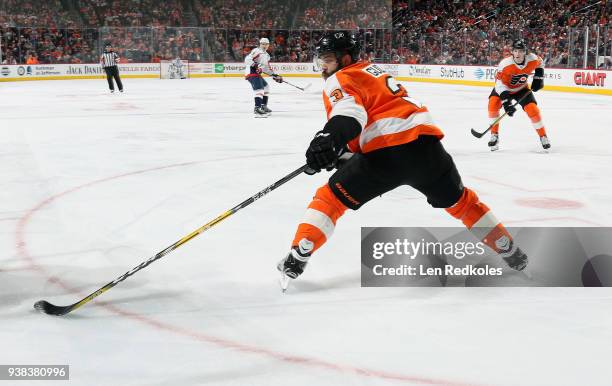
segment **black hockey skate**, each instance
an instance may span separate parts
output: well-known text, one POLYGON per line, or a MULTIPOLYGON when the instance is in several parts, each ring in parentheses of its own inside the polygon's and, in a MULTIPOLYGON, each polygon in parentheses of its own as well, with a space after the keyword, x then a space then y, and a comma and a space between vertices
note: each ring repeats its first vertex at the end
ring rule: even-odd
POLYGON ((515 247, 513 241, 510 241, 507 250, 499 252, 499 254, 509 267, 517 271, 522 271, 527 266, 528 262, 528 257, 519 247, 515 247))
POLYGON ((503 257, 504 262, 505 260, 509 267, 518 271, 522 271, 527 266, 528 262, 528 257, 520 248, 516 248, 513 254, 509 256, 503 257))
POLYGON ((261 107, 255 107, 254 110, 254 117, 257 118, 266 118, 270 115, 263 109, 263 107, 259 106, 261 107))
POLYGON ((540 139, 543 149, 548 150, 551 146, 550 142, 547 136, 545 135, 543 136, 541 136, 540 139))
POLYGON ((272 110, 267 107, 267 105, 262 105, 261 107, 265 113, 266 112, 268 114, 272 113, 272 110))
POLYGON ((307 263, 308 258, 310 257, 309 255, 303 256, 299 254, 298 247, 293 247, 286 257, 278 263, 277 268, 279 271, 283 273, 291 279, 295 279, 302 274, 307 263))
POLYGON ((491 151, 495 151, 499 149, 498 142, 499 144, 499 139, 498 134, 491 134, 490 141, 489 139, 488 146, 489 146, 491 151))
POLYGON ((283 292, 287 290, 289 282, 289 279, 295 279, 302 274, 314 247, 313 243, 306 239, 302 239, 298 246, 294 246, 284 259, 283 259, 277 264, 277 268, 281 273, 280 285, 283 292))

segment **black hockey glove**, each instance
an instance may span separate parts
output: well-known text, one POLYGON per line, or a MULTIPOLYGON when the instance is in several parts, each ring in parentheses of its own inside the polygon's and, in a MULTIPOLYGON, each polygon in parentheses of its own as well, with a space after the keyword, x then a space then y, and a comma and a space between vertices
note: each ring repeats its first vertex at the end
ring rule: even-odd
POLYGON ((500 94, 500 99, 501 97, 503 107, 508 116, 512 116, 516 111, 516 107, 512 104, 512 100, 508 91, 505 91, 500 94))
POLYGON ((536 67, 534 76, 531 85, 531 91, 536 92, 544 87, 544 72, 543 68, 537 68, 536 67))
POLYGON ((338 160, 341 155, 348 150, 347 145, 350 141, 356 138, 361 133, 361 124, 353 117, 337 115, 328 120, 324 128, 316 134, 314 139, 311 142, 306 154, 308 168, 305 173, 311 175, 319 172, 324 168, 329 171, 338 165, 338 160))
POLYGON ((329 171, 334 168, 339 156, 338 152, 335 148, 334 142, 330 133, 320 131, 315 136, 315 137, 311 142, 306 152, 306 161, 308 168, 305 172, 310 175, 320 172, 323 168, 329 171))
POLYGON ((283 81, 283 79, 281 75, 276 74, 272 74, 272 76, 273 80, 277 82, 278 83, 282 83, 283 81))

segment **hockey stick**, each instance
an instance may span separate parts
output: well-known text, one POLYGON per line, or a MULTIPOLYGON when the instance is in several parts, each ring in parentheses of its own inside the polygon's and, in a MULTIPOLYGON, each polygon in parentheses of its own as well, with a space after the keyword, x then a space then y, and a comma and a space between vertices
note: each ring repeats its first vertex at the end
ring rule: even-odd
POLYGON ((308 83, 306 86, 302 87, 298 86, 287 81, 283 79, 283 83, 285 83, 298 89, 302 91, 306 91, 311 85, 311 83, 308 83))
MULTIPOLYGON (((504 112, 501 116, 496 119, 485 131, 481 132, 479 132, 472 128, 471 130, 472 136, 473 134, 476 138, 480 138, 483 136, 487 133, 507 115, 507 112, 504 112)), ((532 93, 530 89, 528 93, 527 93, 514 104, 512 106, 514 107, 520 104, 526 97, 532 93)))
POLYGON ((305 171, 308 166, 304 165, 244 201, 231 209, 228 210, 206 224, 192 232, 134 268, 105 285, 76 303, 66 306, 56 306, 44 300, 40 300, 34 304, 34 308, 47 314, 60 316, 68 313, 82 306, 126 279, 140 270, 145 268, 152 263, 168 254, 195 237, 200 234, 211 228, 218 223, 264 196, 305 171))
MULTIPOLYGON (((308 83, 306 86, 302 87, 296 85, 287 81, 283 78, 282 83, 285 83, 298 89, 302 91, 306 91, 311 85, 311 83, 308 83)), ((264 72, 264 74, 265 74, 272 77, 277 76, 279 75, 272 73, 264 72)))

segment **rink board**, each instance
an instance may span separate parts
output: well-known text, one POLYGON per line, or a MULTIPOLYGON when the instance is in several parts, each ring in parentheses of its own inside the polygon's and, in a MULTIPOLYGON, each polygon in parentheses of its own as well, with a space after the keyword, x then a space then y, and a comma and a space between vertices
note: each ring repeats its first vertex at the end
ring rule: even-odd
MULTIPOLYGON (((420 82, 489 87, 493 86, 497 71, 496 67, 490 66, 421 65, 415 64, 379 64, 391 75, 402 81, 420 82)), ((83 79, 104 79, 105 75, 102 68, 97 64, 55 64, 51 65, 5 65, 0 67, 0 81, 27 81, 83 79)), ((548 68, 545 72, 545 91, 573 92, 604 95, 612 95, 612 71, 601 70, 567 69, 548 68)), ((245 70, 245 65, 241 63, 189 63, 190 76, 196 78, 243 77, 245 70)), ((160 63, 130 63, 118 65, 123 78, 160 78, 160 63)), ((316 77, 320 76, 311 63, 273 63, 273 70, 285 77, 316 77)))

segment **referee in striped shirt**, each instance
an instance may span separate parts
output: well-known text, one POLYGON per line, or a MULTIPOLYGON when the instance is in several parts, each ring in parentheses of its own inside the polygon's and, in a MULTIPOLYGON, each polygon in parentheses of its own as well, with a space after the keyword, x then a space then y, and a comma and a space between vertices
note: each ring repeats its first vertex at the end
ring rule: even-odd
POLYGON ((104 51, 100 59, 100 64, 102 65, 107 76, 107 79, 110 90, 112 94, 114 91, 113 77, 117 85, 120 92, 123 92, 123 85, 120 78, 117 64, 119 59, 119 55, 114 51, 110 43, 106 43, 104 47, 104 51))

